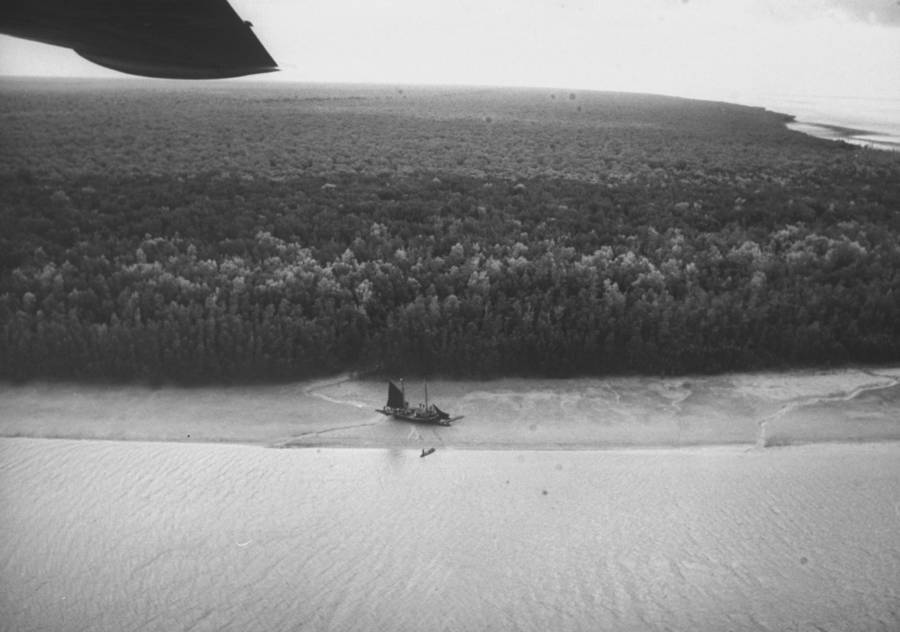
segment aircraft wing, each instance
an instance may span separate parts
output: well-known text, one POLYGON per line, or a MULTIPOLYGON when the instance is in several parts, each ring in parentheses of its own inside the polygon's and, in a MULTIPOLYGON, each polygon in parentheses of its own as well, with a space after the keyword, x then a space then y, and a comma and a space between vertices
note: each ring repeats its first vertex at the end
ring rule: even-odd
POLYGON ((251 30, 251 25, 240 18, 226 0, 0 0, 0 33, 70 48, 83 57, 99 65, 130 74, 162 78, 207 79, 232 77, 276 71, 278 66, 251 30))

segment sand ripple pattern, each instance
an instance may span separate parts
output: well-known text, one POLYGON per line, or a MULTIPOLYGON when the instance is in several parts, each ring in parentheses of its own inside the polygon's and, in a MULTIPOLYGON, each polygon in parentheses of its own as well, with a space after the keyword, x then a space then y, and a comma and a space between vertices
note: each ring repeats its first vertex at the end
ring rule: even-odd
POLYGON ((0 506, 0 626, 4 630, 360 630, 892 630, 900 630, 900 444, 820 445, 761 451, 735 447, 668 450, 546 451, 441 451, 423 460, 413 450, 380 449, 273 450, 255 446, 25 439, 1 439, 0 444, 0 506))

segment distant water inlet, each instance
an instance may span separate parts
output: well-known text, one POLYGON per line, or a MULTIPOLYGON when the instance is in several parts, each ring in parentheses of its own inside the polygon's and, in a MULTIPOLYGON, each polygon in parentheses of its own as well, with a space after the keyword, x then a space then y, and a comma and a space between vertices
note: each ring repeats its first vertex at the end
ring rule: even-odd
POLYGON ((787 124, 787 128, 813 136, 830 140, 841 141, 860 146, 891 151, 900 151, 900 134, 897 135, 844 127, 837 125, 799 121, 787 124))
POLYGON ((899 444, 823 445, 761 451, 741 447, 616 451, 474 451, 441 449, 425 460, 415 450, 381 449, 275 450, 251 446, 15 439, 0 439, 0 530, 0 628, 11 630, 121 630, 126 629, 403 631, 408 630, 801 630, 900 629, 900 537, 900 448, 899 444))
POLYGON ((842 141, 861 146, 892 151, 900 151, 900 98, 870 98, 826 96, 822 97, 773 97, 761 100, 761 104, 770 109, 794 115, 796 120, 787 126, 791 129, 825 139, 842 141))

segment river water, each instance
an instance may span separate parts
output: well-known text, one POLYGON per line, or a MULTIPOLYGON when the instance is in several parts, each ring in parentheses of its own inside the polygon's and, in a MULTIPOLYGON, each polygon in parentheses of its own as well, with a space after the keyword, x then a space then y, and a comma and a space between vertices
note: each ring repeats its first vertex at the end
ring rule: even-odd
POLYGON ((258 446, 0 438, 0 530, 0 627, 5 630, 480 630, 900 630, 900 444, 827 444, 764 450, 737 446, 670 449, 550 451, 440 449, 426 459, 407 449, 275 449, 258 446))

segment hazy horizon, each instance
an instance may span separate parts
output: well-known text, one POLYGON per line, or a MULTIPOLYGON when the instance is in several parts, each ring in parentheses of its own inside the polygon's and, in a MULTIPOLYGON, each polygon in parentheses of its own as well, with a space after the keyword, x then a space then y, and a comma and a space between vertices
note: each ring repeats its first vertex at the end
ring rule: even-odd
MULTIPOLYGON (((900 4, 875 0, 795 0, 788 2, 737 0, 715 3, 710 0, 642 0, 626 3, 603 0, 513 0, 430 2, 407 0, 313 0, 299 8, 287 0, 231 0, 239 16, 254 23, 254 31, 282 68, 266 80, 299 82, 536 87, 648 93, 748 103, 773 97, 851 97, 900 99, 900 4)), ((0 35, 0 76, 117 77, 125 76, 92 64, 69 50, 0 35)))

